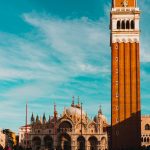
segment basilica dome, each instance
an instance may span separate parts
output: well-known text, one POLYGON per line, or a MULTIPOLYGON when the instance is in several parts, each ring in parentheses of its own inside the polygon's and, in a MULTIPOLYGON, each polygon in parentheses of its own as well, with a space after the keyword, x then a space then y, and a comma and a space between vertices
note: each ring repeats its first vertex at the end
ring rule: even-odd
MULTIPOLYGON (((72 106, 66 109, 66 111, 67 115, 70 116, 81 116, 81 108, 75 107, 76 106, 72 106)), ((82 109, 82 116, 86 116, 86 114, 82 109)))

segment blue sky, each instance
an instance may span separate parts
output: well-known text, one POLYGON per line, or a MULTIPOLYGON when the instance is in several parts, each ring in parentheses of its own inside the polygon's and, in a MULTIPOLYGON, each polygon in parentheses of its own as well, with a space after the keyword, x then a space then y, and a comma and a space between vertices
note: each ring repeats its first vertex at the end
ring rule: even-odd
MULTIPOLYGON (((111 65, 111 60, 109 42, 109 18, 110 0, 59 0, 6 0, 1 2, 0 9, 0 16, 1 20, 0 25, 0 100, 0 128, 10 128, 16 132, 20 126, 25 124, 25 108, 26 100, 28 100, 29 116, 33 113, 41 115, 45 112, 47 116, 53 114, 53 103, 56 102, 58 112, 61 113, 64 107, 70 106, 73 94, 76 98, 79 96, 83 103, 85 109, 91 117, 96 114, 99 106, 101 104, 104 113, 110 122, 110 95, 111 77, 110 73, 111 65)), ((142 11, 141 20, 141 88, 142 110, 142 114, 150 114, 149 104, 150 92, 149 88, 150 82, 150 61, 149 40, 150 30, 149 25, 150 13, 149 8, 150 2, 147 0, 142 0, 139 5, 142 11)))

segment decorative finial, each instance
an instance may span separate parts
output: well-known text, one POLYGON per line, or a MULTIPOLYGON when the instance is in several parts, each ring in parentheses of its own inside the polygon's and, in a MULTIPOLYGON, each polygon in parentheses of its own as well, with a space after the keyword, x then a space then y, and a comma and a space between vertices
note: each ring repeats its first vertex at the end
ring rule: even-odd
POLYGON ((72 98, 72 105, 70 106, 74 107, 74 95, 72 98))
POLYGON ((80 103, 80 97, 78 95, 78 104, 76 106, 77 108, 81 108, 80 103))
POLYGON ((102 106, 100 104, 98 113, 102 114, 102 106))
POLYGON ((66 113, 66 107, 64 107, 64 116, 66 113))
POLYGON ((54 112, 56 112, 56 105, 54 101, 54 112))
POLYGON ((57 114, 56 105, 54 102, 54 117, 57 118, 57 114))

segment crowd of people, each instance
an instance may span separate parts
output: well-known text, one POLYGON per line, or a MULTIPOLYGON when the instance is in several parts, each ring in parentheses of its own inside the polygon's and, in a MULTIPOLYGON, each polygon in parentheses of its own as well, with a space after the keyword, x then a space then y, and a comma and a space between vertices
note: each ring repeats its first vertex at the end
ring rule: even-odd
POLYGON ((19 146, 9 147, 11 146, 6 145, 6 147, 4 149, 0 144, 0 150, 25 150, 23 147, 19 146))

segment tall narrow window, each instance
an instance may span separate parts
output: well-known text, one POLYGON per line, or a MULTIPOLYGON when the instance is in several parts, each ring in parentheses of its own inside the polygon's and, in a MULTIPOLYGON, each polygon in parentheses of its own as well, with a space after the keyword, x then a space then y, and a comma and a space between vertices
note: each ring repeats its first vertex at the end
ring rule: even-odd
POLYGON ((149 124, 146 124, 145 126, 145 130, 150 130, 150 128, 149 124))
POLYGON ((129 22, 130 21, 126 21, 126 29, 130 29, 129 22))
POLYGON ((122 29, 125 29, 125 21, 123 19, 122 24, 122 29))
POLYGON ((131 29, 134 29, 135 28, 135 24, 133 19, 131 22, 131 29))
POLYGON ((117 29, 121 29, 120 28, 121 24, 120 26, 120 21, 117 21, 117 29))
POLYGON ((141 139, 141 142, 143 142, 143 136, 141 139))

